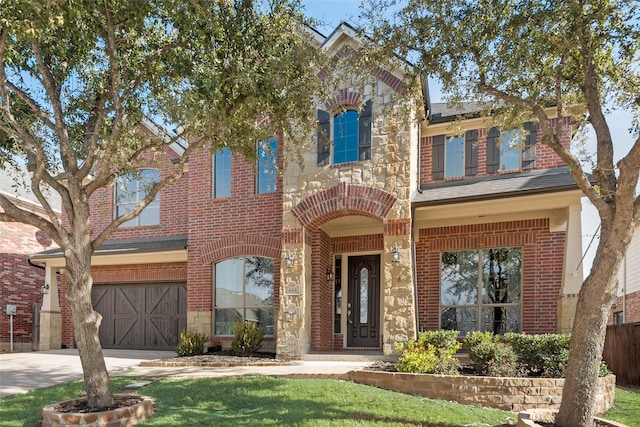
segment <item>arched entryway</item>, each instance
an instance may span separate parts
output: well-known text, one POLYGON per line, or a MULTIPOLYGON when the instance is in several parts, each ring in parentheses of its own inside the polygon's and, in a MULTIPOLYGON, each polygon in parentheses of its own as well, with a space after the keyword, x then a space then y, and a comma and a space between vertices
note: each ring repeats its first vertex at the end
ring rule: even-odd
POLYGON ((302 338, 303 352, 318 352, 354 350, 382 350, 384 329, 384 286, 390 286, 390 277, 386 272, 394 242, 409 235, 409 220, 403 221, 388 218, 396 200, 395 196, 378 188, 340 183, 334 187, 317 193, 302 201, 291 210, 303 228, 296 231, 286 230, 284 245, 290 244, 301 252, 297 259, 304 264, 297 277, 288 279, 305 284, 300 287, 302 306, 296 310, 309 311, 300 314, 306 320, 302 338))

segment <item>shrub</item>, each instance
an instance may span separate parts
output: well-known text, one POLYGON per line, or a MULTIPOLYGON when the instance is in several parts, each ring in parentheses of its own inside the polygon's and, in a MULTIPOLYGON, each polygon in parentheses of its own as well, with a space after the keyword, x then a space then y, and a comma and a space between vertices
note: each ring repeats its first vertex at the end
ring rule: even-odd
POLYGON ((245 322, 241 320, 237 320, 234 325, 234 339, 232 343, 232 348, 235 352, 242 353, 253 353, 259 351, 263 345, 263 333, 261 328, 259 328, 257 324, 252 322, 245 322))
POLYGON ((450 331, 443 330, 439 331, 429 331, 420 333, 417 340, 410 340, 406 346, 399 344, 396 349, 403 352, 396 365, 396 369, 401 372, 443 374, 454 375, 458 374, 458 360, 453 356, 461 346, 457 339, 458 335, 458 331, 450 331))
POLYGON ((490 332, 469 332, 464 341, 474 368, 478 374, 490 376, 518 376, 519 372, 517 360, 517 356, 510 345, 501 341, 499 336, 495 336, 490 332))
POLYGON ((507 333, 503 339, 512 346, 518 357, 519 362, 524 369, 527 370, 529 375, 538 375, 549 376, 553 373, 553 377, 560 377, 564 376, 571 337, 570 334, 545 334, 533 335, 518 333, 507 333))
POLYGON ((543 363, 542 376, 550 378, 564 378, 568 359, 569 352, 568 349, 564 349, 554 354, 543 355, 543 363))
POLYGON ((180 335, 180 341, 177 347, 176 352, 179 356, 190 356, 203 354, 205 342, 209 339, 204 333, 200 333, 195 331, 183 330, 180 335))

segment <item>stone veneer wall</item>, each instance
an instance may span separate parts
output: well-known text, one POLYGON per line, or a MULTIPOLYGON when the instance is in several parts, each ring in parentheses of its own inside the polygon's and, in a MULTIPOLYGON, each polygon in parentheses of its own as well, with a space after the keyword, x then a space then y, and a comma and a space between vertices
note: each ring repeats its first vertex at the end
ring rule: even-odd
MULTIPOLYGON (((565 379, 543 378, 525 378, 437 375, 360 370, 350 372, 350 380, 358 383, 395 391, 437 399, 449 400, 471 405, 518 412, 527 409, 536 408, 559 409, 565 379)), ((596 400, 596 413, 604 413, 610 408, 614 398, 615 376, 611 375, 599 378, 598 390, 596 400)))
MULTIPOLYGON (((381 250, 382 345, 385 353, 394 352, 394 342, 405 341, 415 335, 413 281, 410 245, 411 191, 415 184, 415 176, 412 172, 412 151, 417 150, 417 129, 414 124, 407 123, 407 116, 393 117, 389 104, 391 97, 384 85, 368 85, 363 94, 348 90, 339 91, 333 104, 355 108, 355 102, 345 104, 344 98, 373 101, 372 148, 371 159, 335 165, 317 165, 315 132, 310 135, 310 149, 301 152, 302 162, 292 161, 286 162, 283 172, 282 223, 282 253, 294 255, 293 268, 281 268, 280 310, 278 314, 277 351, 280 358, 298 357, 313 349, 334 350, 339 346, 334 343, 331 297, 332 291, 325 280, 325 269, 333 255, 341 252, 326 253, 326 238, 321 242, 319 228, 332 220, 347 216, 364 216, 380 222, 365 233, 369 235, 383 233, 384 244, 381 250), (402 247, 400 264, 391 264, 391 251, 396 242, 402 247)), ((297 152, 295 147, 285 148, 286 152, 297 152)), ((368 252, 359 248, 356 252, 368 252)))

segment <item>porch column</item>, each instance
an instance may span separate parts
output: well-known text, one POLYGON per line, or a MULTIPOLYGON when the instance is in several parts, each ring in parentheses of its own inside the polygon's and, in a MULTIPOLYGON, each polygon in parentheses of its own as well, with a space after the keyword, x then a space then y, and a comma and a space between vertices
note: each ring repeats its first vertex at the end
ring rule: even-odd
POLYGON ((42 288, 43 298, 40 314, 40 325, 39 350, 61 349, 61 316, 59 302, 59 293, 57 277, 57 268, 47 265, 45 269, 45 281, 42 288))
MULTIPOLYGON (((382 268, 384 280, 383 297, 383 351, 386 356, 396 352, 395 347, 397 343, 404 343, 416 337, 416 323, 415 300, 412 253, 411 244, 411 238, 407 219, 406 234, 385 234, 384 239, 385 252, 383 256, 382 268), (393 254, 397 247, 397 255, 393 254)), ((389 231, 388 223, 387 221, 385 229, 389 231)))
POLYGON ((583 253, 582 242, 581 213, 582 207, 579 202, 571 205, 567 208, 566 242, 565 249, 565 270, 563 276, 563 281, 559 297, 558 308, 558 323, 557 325, 558 333, 567 333, 571 332, 575 315, 577 301, 577 297, 583 282, 583 268, 582 259, 583 253))
POLYGON ((285 359, 299 359, 308 352, 310 347, 311 317, 311 261, 310 257, 311 249, 308 244, 303 242, 304 229, 283 231, 283 234, 291 239, 283 238, 281 267, 281 275, 280 306, 277 319, 277 357, 285 359))

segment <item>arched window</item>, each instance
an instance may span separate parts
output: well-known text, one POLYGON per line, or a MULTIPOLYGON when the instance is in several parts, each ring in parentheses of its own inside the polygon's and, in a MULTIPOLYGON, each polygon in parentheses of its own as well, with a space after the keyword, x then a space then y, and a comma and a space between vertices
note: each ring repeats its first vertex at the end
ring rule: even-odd
MULTIPOLYGON (((152 169, 144 169, 133 172, 121 176, 116 180, 115 189, 115 218, 120 217, 132 210, 145 198, 151 186, 160 181, 160 174, 158 170, 152 169)), ((153 201, 147 205, 143 211, 136 217, 123 223, 121 227, 156 225, 160 223, 160 198, 158 193, 153 201)))
POLYGON ((332 121, 329 112, 317 109, 317 116, 319 128, 318 132, 317 161, 318 165, 325 165, 330 163, 332 158, 334 164, 338 164, 370 159, 371 155, 372 104, 372 100, 368 100, 360 111, 353 109, 349 109, 334 115, 332 121), (333 145, 333 158, 331 150, 333 145))
POLYGON ((233 328, 237 320, 256 323, 262 330, 265 336, 273 336, 275 332, 274 293, 274 261, 268 258, 258 257, 240 257, 225 260, 215 264, 214 269, 215 297, 215 319, 214 334, 218 336, 233 335, 233 328))

